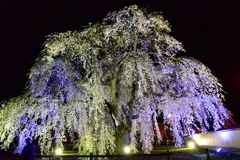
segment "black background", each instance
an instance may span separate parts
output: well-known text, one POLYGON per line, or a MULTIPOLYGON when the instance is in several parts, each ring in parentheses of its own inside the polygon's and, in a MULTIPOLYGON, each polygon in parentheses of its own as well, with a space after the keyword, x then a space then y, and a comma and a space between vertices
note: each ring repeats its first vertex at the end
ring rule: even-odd
POLYGON ((29 1, 11 0, 0 0, 0 66, 1 76, 0 83, 0 101, 18 96, 24 88, 27 81, 26 75, 41 51, 41 46, 44 42, 46 36, 54 32, 62 32, 70 30, 82 30, 82 26, 86 26, 90 22, 101 22, 108 12, 121 9, 125 6, 136 4, 141 7, 148 7, 148 11, 161 11, 172 26, 172 31, 171 35, 183 43, 187 52, 181 54, 193 57, 201 61, 210 68, 212 72, 220 81, 223 85, 223 89, 227 92, 226 95, 225 106, 235 114, 235 120, 240 124, 240 66, 239 62, 240 58, 239 48, 240 36, 240 0, 203 0, 199 1, 189 0, 148 0, 144 1, 138 0, 116 1, 118 0, 95 1, 91 0, 65 1, 47 1, 33 0, 29 1))

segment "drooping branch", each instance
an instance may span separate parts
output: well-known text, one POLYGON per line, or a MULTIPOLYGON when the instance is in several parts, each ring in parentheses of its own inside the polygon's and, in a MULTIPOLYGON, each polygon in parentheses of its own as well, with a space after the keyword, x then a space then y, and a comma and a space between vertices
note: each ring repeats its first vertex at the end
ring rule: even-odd
POLYGON ((25 138, 40 137, 39 143, 42 152, 49 152, 52 148, 57 146, 62 147, 61 139, 69 136, 74 139, 77 134, 76 146, 81 154, 88 154, 92 152, 96 154, 117 154, 124 143, 129 143, 132 150, 136 153, 139 137, 143 152, 149 153, 153 146, 155 133, 161 139, 160 132, 154 133, 153 126, 158 127, 156 117, 162 114, 165 123, 172 127, 177 147, 183 142, 183 129, 190 130, 193 124, 204 132, 212 125, 215 130, 229 117, 229 113, 223 105, 222 87, 216 77, 212 75, 209 69, 200 62, 192 58, 176 56, 177 52, 183 51, 182 43, 173 38, 170 34, 170 24, 157 12, 150 13, 133 5, 108 14, 101 24, 90 25, 82 31, 55 33, 49 36, 44 44, 42 53, 30 71, 26 90, 23 95, 2 103, 0 111, 0 141, 4 141, 3 148, 7 148, 15 138, 19 139, 18 146, 15 152, 20 153, 25 143, 25 138), (209 124, 208 118, 212 118, 212 124, 209 124), (128 135, 124 133, 131 131, 128 135))

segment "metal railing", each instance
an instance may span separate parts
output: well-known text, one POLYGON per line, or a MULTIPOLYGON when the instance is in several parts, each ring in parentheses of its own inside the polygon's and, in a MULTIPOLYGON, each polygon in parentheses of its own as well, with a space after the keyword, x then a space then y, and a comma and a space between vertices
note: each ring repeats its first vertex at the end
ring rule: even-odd
MULTIPOLYGON (((37 155, 32 157, 36 159, 41 158, 48 158, 52 160, 58 160, 70 158, 88 158, 89 160, 93 160, 94 158, 98 158, 103 157, 101 158, 110 157, 121 157, 128 160, 129 159, 131 159, 131 157, 151 157, 162 156, 166 156, 167 158, 167 160, 170 160, 170 155, 172 155, 173 154, 168 151, 166 153, 154 154, 134 154, 116 155, 93 155, 91 152, 90 155, 61 155, 57 156, 49 155, 37 155)), ((20 155, 0 155, 0 160, 6 160, 4 159, 11 160, 12 157, 15 160, 21 159, 22 156, 20 155)))

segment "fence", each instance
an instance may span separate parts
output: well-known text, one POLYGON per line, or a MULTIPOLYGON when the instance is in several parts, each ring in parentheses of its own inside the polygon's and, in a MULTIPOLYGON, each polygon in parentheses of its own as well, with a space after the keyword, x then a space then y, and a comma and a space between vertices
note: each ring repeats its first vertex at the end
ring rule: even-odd
MULTIPOLYGON (((34 156, 35 160, 44 158, 42 159, 57 160, 63 160, 67 159, 69 160, 73 158, 85 158, 90 160, 94 160, 94 158, 98 158, 103 157, 101 158, 109 157, 107 158, 114 157, 121 157, 127 160, 132 159, 132 157, 153 157, 163 156, 167 157, 167 160, 170 160, 170 155, 172 155, 173 154, 168 151, 166 153, 156 154, 135 154, 117 155, 93 155, 91 152, 90 155, 64 155, 56 156, 48 155, 34 156)), ((0 155, 0 160, 20 160, 21 158, 21 156, 17 155, 0 155)), ((148 158, 150 159, 152 158, 148 158)))
MULTIPOLYGON (((154 154, 134 154, 116 155, 93 155, 91 152, 90 155, 61 155, 57 156, 49 155, 40 155, 34 156, 34 159, 37 160, 43 160, 41 159, 48 160, 72 160, 73 157, 74 159, 83 158, 89 160, 93 160, 96 158, 101 158, 99 157, 106 158, 104 157, 111 158, 109 157, 118 158, 122 158, 125 160, 129 160, 135 158, 133 157, 138 157, 137 159, 141 159, 139 157, 144 157, 148 159, 153 159, 153 157, 157 157, 154 159, 162 159, 159 157, 164 157, 164 159, 171 160, 171 155, 175 156, 174 155, 168 151, 166 153, 154 154)), ((19 155, 0 155, 0 160, 22 160, 22 157, 19 155)), ((209 151, 210 150, 206 149, 205 148, 206 160, 210 160, 210 156, 209 151)))

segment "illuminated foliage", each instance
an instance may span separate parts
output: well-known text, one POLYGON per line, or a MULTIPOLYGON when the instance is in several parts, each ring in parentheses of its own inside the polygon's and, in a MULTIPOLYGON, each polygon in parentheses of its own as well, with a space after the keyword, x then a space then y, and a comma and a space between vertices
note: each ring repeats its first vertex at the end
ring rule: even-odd
MULTIPOLYGON (((171 30, 167 21, 157 12, 149 13, 135 5, 122 9, 122 10, 109 13, 102 23, 92 24, 82 31, 70 31, 62 33, 55 33, 47 37, 42 53, 30 71, 29 78, 25 92, 20 96, 2 103, 0 114, 0 141, 4 141, 3 148, 7 148, 14 138, 18 138, 19 143, 16 152, 20 154, 27 138, 38 138, 42 152, 49 153, 53 147, 62 147, 62 139, 66 137, 77 138, 76 146, 81 154, 88 154, 92 152, 96 154, 114 154, 122 151, 124 144, 129 144, 132 151, 136 153, 138 142, 142 144, 142 149, 146 154, 151 150, 154 139, 154 128, 157 124, 156 117, 163 114, 164 122, 172 127, 177 147, 183 143, 183 132, 192 132, 192 126, 196 127, 204 132, 209 129, 209 118, 213 118, 211 126, 215 129, 230 116, 222 103, 223 96, 221 86, 216 78, 211 73, 209 69, 196 59, 187 57, 175 56, 179 51, 183 51, 182 44, 168 34, 171 30)), ((157 138, 161 140, 160 130, 156 128, 157 138)))

